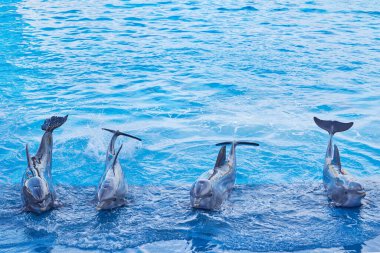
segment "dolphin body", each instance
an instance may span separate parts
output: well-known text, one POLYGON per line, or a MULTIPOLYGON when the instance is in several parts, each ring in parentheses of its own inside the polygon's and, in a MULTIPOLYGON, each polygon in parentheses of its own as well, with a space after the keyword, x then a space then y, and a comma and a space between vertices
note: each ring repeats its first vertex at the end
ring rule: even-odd
POLYGON ((26 144, 27 168, 22 179, 22 190, 21 194, 24 210, 37 213, 41 213, 57 206, 56 194, 53 185, 51 172, 52 162, 53 130, 61 126, 66 122, 68 115, 61 117, 54 116, 49 119, 46 119, 44 123, 41 127, 45 132, 43 136, 38 150, 36 156, 30 157, 28 146, 26 144))
POLYGON ((112 209, 117 207, 124 206, 126 202, 127 184, 124 175, 124 173, 118 160, 118 156, 122 148, 122 144, 116 153, 114 146, 117 137, 121 135, 133 138, 137 140, 141 141, 141 139, 128 134, 113 130, 102 128, 105 130, 113 133, 113 135, 108 148, 106 156, 106 168, 104 173, 100 181, 98 186, 97 197, 98 203, 96 209, 101 210, 112 209))
POLYGON ((332 200, 332 204, 339 207, 356 207, 361 205, 361 201, 366 194, 362 186, 357 182, 342 169, 338 147, 335 145, 333 146, 332 138, 335 133, 345 131, 351 128, 354 122, 344 123, 336 121, 328 121, 319 119, 314 116, 314 120, 317 125, 328 132, 330 136, 325 158, 325 163, 323 171, 323 182, 329 199, 332 200))
POLYGON ((244 145, 259 146, 259 144, 250 142, 224 142, 216 144, 218 146, 222 146, 219 152, 214 168, 202 174, 192 186, 190 192, 190 201, 193 208, 205 209, 210 210, 219 209, 223 202, 228 196, 234 186, 236 177, 236 156, 235 151, 237 145, 244 145), (231 145, 230 153, 227 161, 226 159, 226 145, 231 145))

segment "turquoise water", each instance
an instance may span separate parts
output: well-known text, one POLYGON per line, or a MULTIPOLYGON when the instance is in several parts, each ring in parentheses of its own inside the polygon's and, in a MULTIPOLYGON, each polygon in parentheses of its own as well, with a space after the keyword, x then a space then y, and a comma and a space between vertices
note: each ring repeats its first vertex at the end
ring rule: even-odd
POLYGON ((162 252, 221 251, 367 251, 380 249, 380 148, 379 144, 380 54, 380 10, 377 1, 298 1, 286 2, 264 1, 82 1, 10 1, 0 3, 0 225, 0 251, 18 252, 22 251, 57 252, 72 250, 106 250, 162 252), (54 133, 53 176, 63 207, 39 216, 21 212, 20 181, 26 166, 25 143, 36 153, 42 133, 40 126, 46 117, 69 114, 68 122, 54 133), (368 193, 364 205, 355 209, 336 209, 329 205, 321 185, 323 160, 329 136, 314 125, 312 116, 355 122, 354 127, 345 133, 337 134, 335 140, 340 149, 344 167, 363 184, 368 193), (237 147, 237 187, 219 212, 192 211, 189 204, 189 188, 199 174, 213 167, 218 150, 214 143, 233 139, 257 141, 261 147, 237 147), (125 144, 120 158, 130 187, 128 207, 108 212, 96 212, 95 207, 95 188, 103 172, 106 148, 111 136, 102 127, 118 129, 142 138, 142 145, 122 137, 118 142, 125 144))

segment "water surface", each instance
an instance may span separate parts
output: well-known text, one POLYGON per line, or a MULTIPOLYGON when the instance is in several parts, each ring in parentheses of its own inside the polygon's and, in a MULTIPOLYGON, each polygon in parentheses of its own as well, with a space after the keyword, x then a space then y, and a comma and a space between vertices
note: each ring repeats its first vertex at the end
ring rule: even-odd
POLYGON ((380 159, 378 106, 380 97, 379 7, 375 1, 328 2, 318 1, 267 2, 244 1, 77 1, 73 2, 29 0, 23 1, 8 0, 0 4, 0 197, 1 251, 17 252, 22 251, 112 250, 151 251, 288 251, 360 251, 379 250, 380 233, 379 212, 380 159), (42 133, 40 126, 46 117, 70 114, 68 122, 54 133, 53 175, 63 207, 40 216, 20 212, 20 180, 26 165, 24 148, 27 143, 34 154, 37 150, 42 133), (360 180, 368 191, 364 206, 356 209, 337 209, 330 206, 321 187, 323 160, 328 136, 314 125, 312 116, 356 122, 353 128, 336 136, 345 169, 360 180), (261 147, 237 147, 237 187, 219 212, 205 212, 190 210, 188 191, 192 183, 204 171, 212 168, 218 151, 215 143, 232 139, 257 141, 261 147), (99 214, 94 208, 95 188, 103 172, 105 152, 111 134, 101 131, 102 127, 118 129, 143 138, 141 145, 132 140, 120 138, 124 144, 121 159, 130 187, 128 207, 99 214))

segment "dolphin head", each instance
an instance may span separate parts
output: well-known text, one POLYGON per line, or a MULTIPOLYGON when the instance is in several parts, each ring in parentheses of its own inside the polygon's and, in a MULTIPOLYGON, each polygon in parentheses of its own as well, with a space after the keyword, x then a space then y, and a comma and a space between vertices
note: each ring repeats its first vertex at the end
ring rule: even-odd
POLYGON ((359 183, 355 182, 350 182, 346 188, 344 193, 347 197, 347 199, 343 206, 348 207, 356 207, 361 205, 361 201, 363 197, 364 198, 366 194, 363 187, 359 183))
POLYGON ((194 183, 191 189, 190 194, 191 203, 192 207, 196 208, 205 209, 214 209, 216 204, 212 185, 210 181, 206 179, 200 179, 194 183))
POLYGON ((349 182, 348 184, 338 187, 333 190, 331 195, 332 199, 337 206, 346 207, 357 207, 361 205, 361 201, 365 196, 366 194, 363 188, 359 183, 355 182, 349 182))
POLYGON ((99 186, 98 192, 97 194, 98 202, 97 209, 108 209, 113 208, 113 203, 116 199, 115 194, 116 196, 116 191, 117 187, 116 182, 113 178, 106 178, 99 186))
POLYGON ((53 202, 51 196, 47 182, 43 179, 39 177, 35 176, 25 180, 22 190, 24 202, 25 202, 25 208, 30 211, 38 213, 48 210, 51 206, 53 202))

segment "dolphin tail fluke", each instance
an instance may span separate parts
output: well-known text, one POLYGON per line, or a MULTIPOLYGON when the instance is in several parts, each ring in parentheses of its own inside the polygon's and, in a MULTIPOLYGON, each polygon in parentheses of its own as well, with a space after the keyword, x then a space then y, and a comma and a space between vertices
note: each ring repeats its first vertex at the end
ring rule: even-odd
POLYGON ((353 126, 353 122, 345 123, 337 121, 322 120, 316 117, 314 117, 314 120, 317 125, 321 128, 325 130, 331 135, 333 135, 338 132, 343 132, 349 129, 353 126))
POLYGON ((234 141, 227 141, 229 142, 225 142, 217 143, 216 146, 221 146, 230 145, 234 144, 234 146, 241 145, 257 146, 259 146, 259 144, 254 142, 240 141, 232 142, 234 141))
POLYGON ((243 141, 238 141, 234 144, 237 145, 242 145, 255 146, 259 146, 259 144, 258 143, 243 141))
POLYGON ((255 146, 259 146, 259 144, 254 142, 240 141, 227 141, 229 142, 225 142, 217 143, 216 146, 221 146, 232 145, 231 148, 230 152, 230 156, 234 154, 235 154, 235 149, 237 145, 244 145, 255 146))
POLYGON ((137 140, 142 141, 140 138, 133 136, 129 134, 124 133, 117 130, 113 130, 105 128, 102 128, 102 130, 108 131, 116 135, 117 136, 121 135, 132 138, 137 140))
POLYGON ((53 116, 50 118, 45 120, 45 121, 41 127, 41 129, 48 132, 52 132, 55 129, 59 127, 65 123, 68 117, 68 115, 67 115, 63 117, 53 116))

